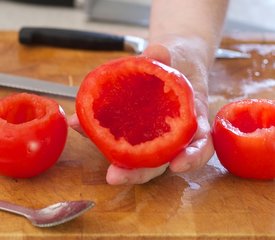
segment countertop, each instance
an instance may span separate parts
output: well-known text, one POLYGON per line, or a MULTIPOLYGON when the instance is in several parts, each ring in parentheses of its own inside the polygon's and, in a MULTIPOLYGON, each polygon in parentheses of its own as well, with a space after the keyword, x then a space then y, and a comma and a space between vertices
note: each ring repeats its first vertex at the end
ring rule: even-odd
MULTIPOLYGON (((0 211, 0 239, 9 239, 62 238, 67 239, 151 239, 258 239, 275 239, 275 200, 274 181, 260 181, 237 178, 228 173, 220 164, 215 155, 206 166, 197 171, 186 174, 172 174, 168 172, 144 185, 111 186, 105 183, 105 176, 108 163, 94 145, 87 139, 70 129, 66 146, 57 164, 40 176, 29 179, 16 179, 0 176, 0 193, 2 199, 29 207, 38 208, 60 201, 84 199, 90 199, 96 201, 96 207, 73 221, 53 228, 42 229, 32 226, 26 219, 0 211)), ((252 53, 252 59, 217 60, 210 76, 210 122, 220 107, 228 102, 245 97, 264 98, 275 99, 275 68, 274 64, 275 48, 275 35, 254 34, 246 35, 238 34, 224 37, 222 46, 252 53)), ((0 72, 25 76, 78 86, 86 73, 103 62, 130 54, 123 52, 100 52, 42 47, 22 47, 17 40, 17 32, 4 31, 0 33, 0 72)), ((68 115, 74 112, 74 99, 50 96, 58 101, 68 115)), ((0 88, 0 96, 3 97, 20 90, 0 88)))

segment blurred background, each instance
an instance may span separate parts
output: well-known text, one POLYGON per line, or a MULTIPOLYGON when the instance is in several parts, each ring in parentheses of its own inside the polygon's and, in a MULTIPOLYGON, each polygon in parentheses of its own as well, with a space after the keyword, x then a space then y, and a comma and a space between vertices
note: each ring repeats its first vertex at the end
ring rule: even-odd
MULTIPOLYGON (((0 0, 0 30, 17 30, 24 26, 41 26, 70 28, 83 30, 96 31, 120 34, 137 35, 143 37, 147 36, 150 7, 151 0, 16 0, 0 0)), ((275 32, 275 0, 231 0, 224 31, 226 32, 247 31, 253 32, 258 31, 266 31, 275 32)))

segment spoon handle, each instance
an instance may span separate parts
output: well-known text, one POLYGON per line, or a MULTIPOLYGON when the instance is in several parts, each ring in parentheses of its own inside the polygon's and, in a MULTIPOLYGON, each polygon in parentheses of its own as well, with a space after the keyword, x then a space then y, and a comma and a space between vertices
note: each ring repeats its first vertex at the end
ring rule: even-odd
POLYGON ((13 213, 27 217, 28 216, 29 216, 32 211, 31 209, 25 207, 12 203, 6 201, 0 200, 0 210, 1 210, 13 213))

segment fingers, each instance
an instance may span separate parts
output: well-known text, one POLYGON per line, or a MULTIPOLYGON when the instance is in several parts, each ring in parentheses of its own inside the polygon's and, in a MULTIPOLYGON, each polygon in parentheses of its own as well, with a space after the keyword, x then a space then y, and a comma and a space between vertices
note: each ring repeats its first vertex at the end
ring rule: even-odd
POLYGON ((132 169, 126 169, 120 168, 114 165, 110 165, 108 169, 106 179, 108 184, 114 185, 129 184, 141 184, 147 182, 156 177, 159 176, 164 173, 168 166, 168 164, 165 164, 161 166, 156 168, 152 168, 132 169))
POLYGON ((170 170, 173 172, 185 172, 197 169, 201 167, 213 156, 214 152, 211 137, 209 136, 194 142, 190 145, 173 160, 170 165, 170 170))
POLYGON ((193 170, 197 169, 201 167, 212 157, 214 153, 214 149, 210 132, 210 127, 208 121, 203 117, 199 117, 198 122, 199 128, 192 143, 177 156, 170 164, 170 170, 174 172, 184 172, 193 170))
POLYGON ((67 118, 68 125, 73 129, 78 132, 84 136, 86 136, 86 135, 79 122, 79 120, 76 113, 67 118))

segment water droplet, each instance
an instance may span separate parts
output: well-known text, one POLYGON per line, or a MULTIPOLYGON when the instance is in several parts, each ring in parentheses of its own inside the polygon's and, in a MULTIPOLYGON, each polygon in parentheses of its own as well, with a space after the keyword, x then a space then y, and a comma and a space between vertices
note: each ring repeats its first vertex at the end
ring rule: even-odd
POLYGON ((201 187, 198 183, 192 182, 188 182, 190 189, 195 190, 201 189, 199 188, 201 187))
POLYGON ((263 59, 262 63, 266 65, 270 62, 269 61, 268 59, 263 59))
POLYGON ((256 71, 255 73, 254 71, 254 75, 257 77, 259 77, 261 75, 260 72, 256 71))

